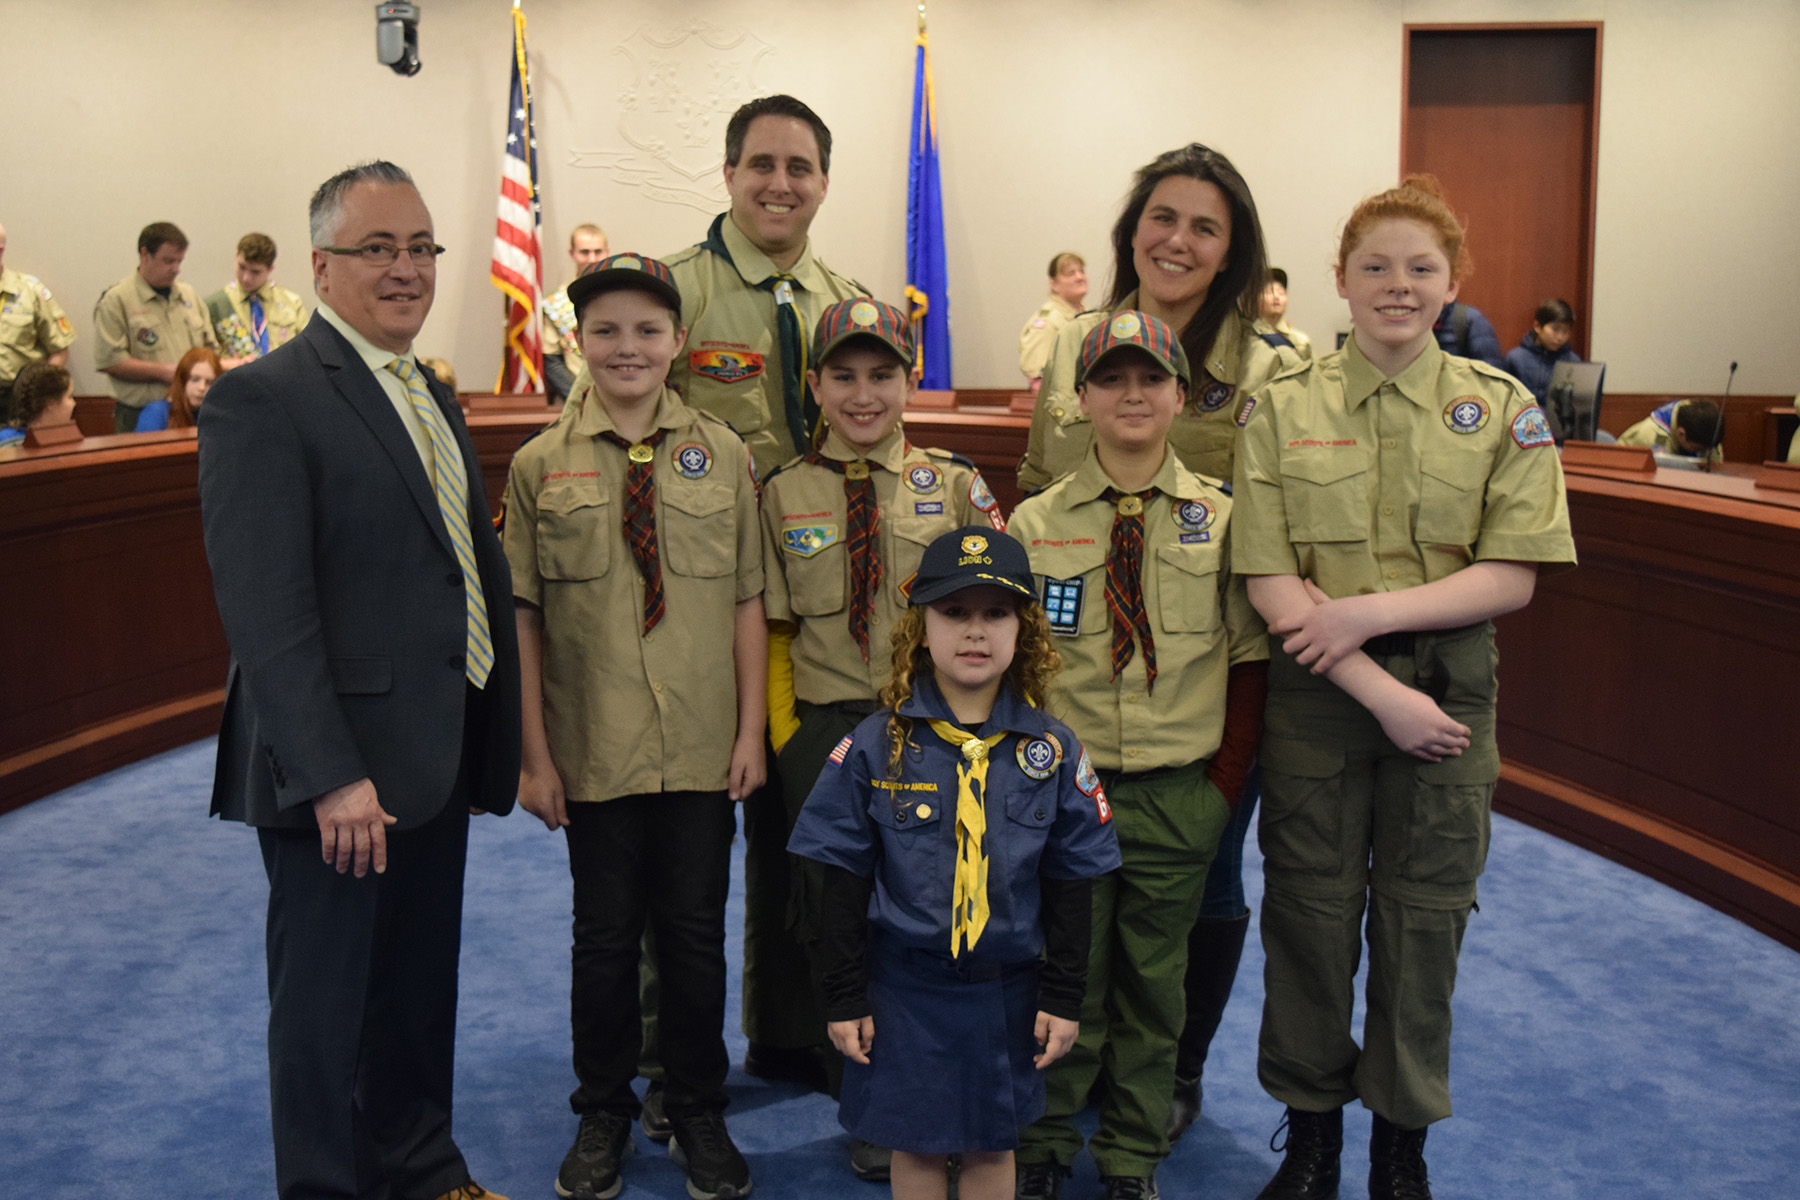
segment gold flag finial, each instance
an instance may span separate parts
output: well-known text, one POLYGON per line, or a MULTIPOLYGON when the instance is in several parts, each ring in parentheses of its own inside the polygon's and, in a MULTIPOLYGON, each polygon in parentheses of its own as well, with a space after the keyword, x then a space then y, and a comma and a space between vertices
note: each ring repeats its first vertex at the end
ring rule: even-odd
POLYGON ((919 33, 922 35, 926 33, 926 4, 922 1, 917 5, 919 33))

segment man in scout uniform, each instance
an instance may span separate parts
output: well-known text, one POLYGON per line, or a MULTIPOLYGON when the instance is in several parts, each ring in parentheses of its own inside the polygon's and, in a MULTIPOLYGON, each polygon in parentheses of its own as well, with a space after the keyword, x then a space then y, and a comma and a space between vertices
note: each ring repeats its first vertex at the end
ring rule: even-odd
POLYGON ((1089 982, 1077 1046, 1049 1072, 1047 1115, 1025 1131, 1018 1154, 1018 1197, 1054 1198, 1083 1139, 1073 1120, 1103 1071, 1106 1088, 1097 1133, 1088 1143, 1110 1197, 1155 1197, 1154 1170, 1168 1152, 1166 1122, 1174 1086, 1177 1043, 1186 1017, 1183 988, 1188 937, 1197 917, 1207 869, 1253 757, 1260 730, 1267 647, 1265 629, 1230 570, 1231 499, 1219 486, 1183 467, 1165 439, 1185 401, 1190 369, 1180 344, 1161 320, 1127 309, 1096 325, 1082 345, 1074 377, 1095 437, 1079 468, 1021 504, 1008 528, 1028 549, 1063 665, 1053 705, 1085 744, 1112 803, 1123 859, 1120 871, 1096 883, 1089 982))
POLYGON ((1027 378, 1033 396, 1038 392, 1044 368, 1057 335, 1061 328, 1081 313, 1088 284, 1084 260, 1075 252, 1061 252, 1052 259, 1049 267, 1050 295, 1026 324, 1020 335, 1020 368, 1027 378))
MULTIPOLYGON (((544 298, 542 330, 546 390, 551 402, 561 402, 567 398, 584 363, 576 333, 576 317, 565 287, 544 298)), ((608 244, 605 233, 597 224, 583 223, 572 229, 568 251, 577 277, 588 267, 607 256, 608 244)))
POLYGON ((1710 462, 1722 462, 1724 455, 1722 444, 1724 427, 1723 413, 1716 402, 1708 400, 1669 401, 1655 409, 1650 416, 1630 426, 1618 439, 1620 445, 1650 448, 1657 453, 1693 458, 1704 458, 1710 462))
POLYGON ((574 888, 574 946, 571 996, 578 1135, 555 1180, 559 1196, 613 1196, 640 1106, 631 1085, 639 1070, 639 943, 654 928, 665 1111, 691 1195, 701 1200, 742 1197, 752 1190, 748 1167, 726 1132, 724 915, 737 802, 763 781, 767 638, 757 491, 744 444, 721 421, 690 409, 665 385, 668 366, 681 349, 680 296, 665 265, 641 256, 619 255, 600 261, 569 285, 586 369, 561 418, 523 447, 510 468, 504 546, 513 570, 525 694, 520 804, 552 829, 565 829, 574 888))
POLYGON ((205 304, 226 370, 261 357, 294 337, 307 323, 307 309, 300 295, 271 282, 270 278, 277 253, 275 242, 266 234, 251 232, 240 239, 235 253, 235 280, 206 298, 205 304))
POLYGON ((138 242, 140 261, 137 269, 101 295, 94 310, 96 369, 108 375, 114 398, 114 429, 121 433, 134 432, 141 407, 166 395, 176 364, 189 349, 203 345, 217 349, 217 341, 207 309, 193 288, 177 279, 189 243, 184 233, 171 222, 155 222, 142 229, 138 242))
POLYGON ((57 366, 66 366, 69 347, 76 338, 72 327, 48 288, 35 277, 3 266, 7 237, 4 227, 0 225, 0 423, 7 418, 12 386, 21 370, 32 362, 46 361, 57 366))
MULTIPOLYGON (((972 463, 946 451, 910 446, 901 427, 902 412, 913 391, 914 346, 906 316, 890 305, 864 297, 827 308, 813 336, 819 365, 808 373, 827 428, 820 447, 776 470, 765 482, 762 502, 766 569, 765 608, 770 624, 770 737, 778 758, 787 832, 791 830, 832 748, 878 706, 878 693, 889 679, 892 629, 909 604, 904 588, 917 570, 925 547, 944 532, 975 523, 1004 527, 996 501, 972 463)), ((779 1051, 819 1054, 834 1095, 843 1060, 825 1041, 816 927, 819 870, 796 857, 793 895, 773 881, 767 895, 797 921, 815 987, 808 995, 792 997, 777 1026, 771 1016, 759 1029, 763 1046, 779 1051)), ((886 1178, 886 1153, 862 1143, 852 1147, 852 1168, 864 1179, 886 1178)))

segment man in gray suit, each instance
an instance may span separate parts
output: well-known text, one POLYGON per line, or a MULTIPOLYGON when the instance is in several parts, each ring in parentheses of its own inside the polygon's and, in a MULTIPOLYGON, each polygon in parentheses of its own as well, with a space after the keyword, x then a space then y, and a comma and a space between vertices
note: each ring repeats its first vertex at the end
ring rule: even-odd
POLYGON ((219 612, 232 650, 212 812, 257 827, 269 885, 270 1082, 278 1192, 284 1200, 361 1197, 421 1200, 491 1196, 473 1182, 451 1135, 452 1070, 463 877, 470 812, 508 812, 516 794, 520 740, 519 678, 509 570, 493 531, 479 465, 453 396, 415 362, 411 346, 432 305, 437 254, 430 215, 408 174, 380 161, 345 170, 322 185, 311 201, 312 267, 320 308, 299 337, 221 379, 200 412, 199 465, 205 540, 219 612))

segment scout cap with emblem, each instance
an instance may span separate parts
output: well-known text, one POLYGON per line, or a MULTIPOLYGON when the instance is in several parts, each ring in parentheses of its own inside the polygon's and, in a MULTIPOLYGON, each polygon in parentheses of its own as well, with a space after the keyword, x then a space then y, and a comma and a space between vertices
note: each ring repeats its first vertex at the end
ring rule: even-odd
POLYGON ((1125 310, 1114 314, 1092 329, 1082 343, 1077 361, 1076 386, 1081 388, 1094 367, 1108 355, 1123 348, 1136 348, 1148 354, 1185 385, 1191 383, 1189 363, 1181 343, 1163 321, 1140 311, 1125 310))
POLYGON ((680 325, 681 301, 680 292, 668 267, 659 261, 645 256, 626 253, 606 257, 588 266, 567 288, 567 297, 579 321, 586 304, 601 293, 632 288, 649 293, 668 306, 680 325))
POLYGON ((912 606, 925 605, 971 587, 985 585, 995 586, 1033 600, 1037 595, 1028 555, 1020 541, 985 524, 968 526, 940 535, 927 547, 907 595, 912 606))
POLYGON ((833 304, 823 312, 814 334, 814 361, 823 365, 839 346, 855 338, 868 338, 892 351, 906 367, 911 367, 916 356, 909 321, 897 308, 869 297, 858 297, 833 304))

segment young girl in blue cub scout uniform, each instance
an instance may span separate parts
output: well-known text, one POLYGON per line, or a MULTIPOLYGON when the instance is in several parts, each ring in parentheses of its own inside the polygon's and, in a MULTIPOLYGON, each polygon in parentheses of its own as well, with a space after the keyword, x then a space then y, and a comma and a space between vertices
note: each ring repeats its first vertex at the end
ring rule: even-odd
POLYGON ((1455 966, 1488 846, 1489 805, 1497 774, 1493 619, 1530 601, 1539 565, 1574 562, 1561 474, 1545 415, 1521 384, 1492 366, 1443 353, 1431 330, 1466 269, 1462 229, 1431 176, 1411 176, 1401 187, 1363 201, 1345 225, 1337 266, 1338 293, 1348 301, 1354 330, 1345 347, 1259 392, 1238 451, 1235 564, 1272 633, 1260 834, 1266 875, 1261 930, 1268 958, 1258 1071, 1265 1090, 1287 1106, 1287 1158, 1261 1196, 1267 1200, 1319 1200, 1337 1195, 1344 1104, 1356 1098, 1373 1112, 1369 1196, 1429 1200, 1423 1148, 1427 1126, 1451 1115, 1448 1064, 1455 966), (1367 1017, 1359 1047, 1350 1025, 1365 915, 1368 947, 1367 1017))
POLYGON ((911 606, 893 636, 893 678, 882 693, 885 709, 865 720, 833 750, 790 840, 790 851, 826 865, 824 968, 830 1037, 847 1057, 839 1121, 856 1137, 895 1148, 891 1187, 899 1200, 936 1200, 946 1194, 945 1156, 961 1153, 960 1195, 966 1200, 1004 1200, 1014 1189, 1013 1147, 1044 1104, 1042 1071, 1073 1044, 1084 990, 1091 880, 1119 866, 1119 854, 1101 784, 1075 734, 1041 708, 1057 664, 1023 547, 1005 534, 978 524, 947 533, 928 546, 910 593, 911 606))

